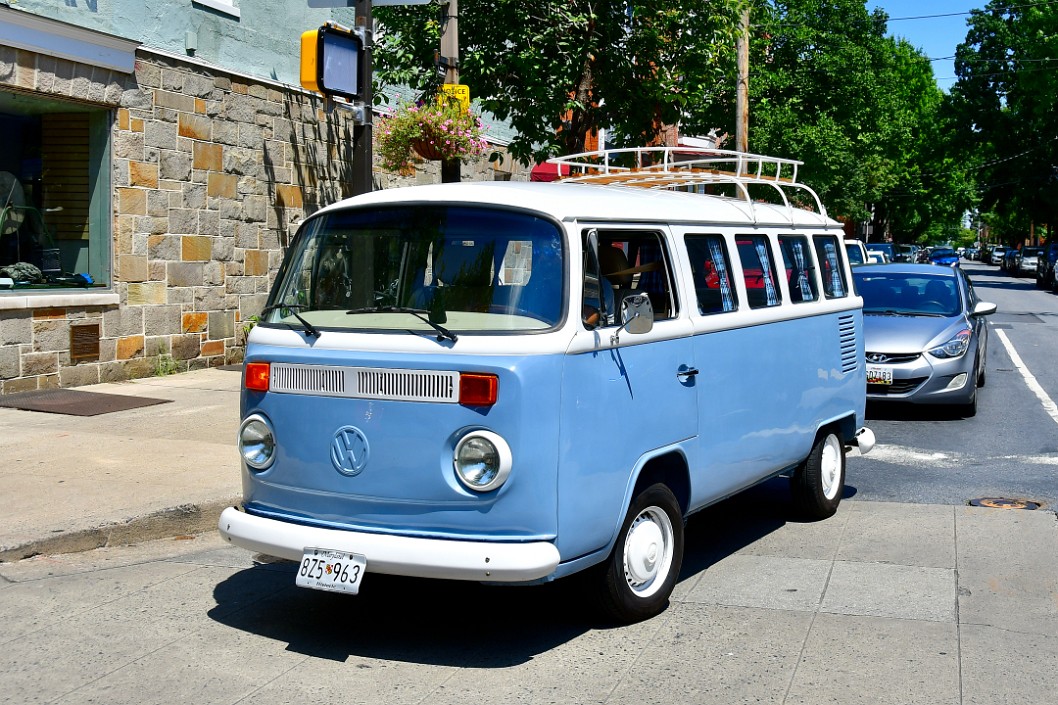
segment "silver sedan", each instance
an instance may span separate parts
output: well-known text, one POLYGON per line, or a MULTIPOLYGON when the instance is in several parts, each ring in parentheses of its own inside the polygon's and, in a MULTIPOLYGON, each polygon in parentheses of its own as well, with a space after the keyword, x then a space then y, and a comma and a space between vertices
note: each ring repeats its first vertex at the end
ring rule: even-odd
POLYGON ((913 264, 893 264, 858 268, 853 272, 858 291, 864 300, 864 321, 868 400, 960 405, 965 416, 976 414, 978 388, 984 384, 988 330, 983 317, 996 312, 996 305, 979 300, 969 279, 960 268, 913 264))

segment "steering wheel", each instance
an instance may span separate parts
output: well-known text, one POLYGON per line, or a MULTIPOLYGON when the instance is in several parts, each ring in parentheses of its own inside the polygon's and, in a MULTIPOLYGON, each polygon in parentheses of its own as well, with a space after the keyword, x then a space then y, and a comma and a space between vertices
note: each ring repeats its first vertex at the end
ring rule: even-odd
POLYGON ((933 300, 920 303, 919 308, 925 312, 945 313, 948 309, 946 305, 940 302, 933 300))

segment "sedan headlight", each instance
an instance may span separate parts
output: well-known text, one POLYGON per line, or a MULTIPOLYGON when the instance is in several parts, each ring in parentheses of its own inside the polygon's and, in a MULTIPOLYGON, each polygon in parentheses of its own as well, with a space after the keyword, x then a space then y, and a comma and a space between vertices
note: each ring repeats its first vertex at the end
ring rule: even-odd
POLYGON ((965 354, 969 346, 972 334, 972 330, 965 329, 960 331, 953 337, 943 344, 927 351, 935 357, 943 359, 956 358, 965 354))
POLYGON ((267 418, 259 414, 253 414, 244 420, 239 430, 238 439, 239 450, 245 463, 251 468, 258 471, 262 471, 268 468, 273 462, 275 453, 275 437, 273 429, 267 418))
POLYGON ((509 475, 512 465, 512 456, 509 445, 496 433, 483 430, 475 430, 464 436, 457 444, 454 450, 453 463, 456 475, 462 484, 473 491, 484 492, 496 489, 504 483, 509 475))

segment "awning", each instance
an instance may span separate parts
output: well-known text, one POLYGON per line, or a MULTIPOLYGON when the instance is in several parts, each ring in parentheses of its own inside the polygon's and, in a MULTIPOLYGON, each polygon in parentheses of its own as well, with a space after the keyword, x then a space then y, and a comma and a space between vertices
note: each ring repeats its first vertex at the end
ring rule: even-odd
POLYGON ((530 171, 530 181, 535 182, 551 182, 570 174, 570 170, 569 166, 550 163, 545 163, 536 164, 530 171))

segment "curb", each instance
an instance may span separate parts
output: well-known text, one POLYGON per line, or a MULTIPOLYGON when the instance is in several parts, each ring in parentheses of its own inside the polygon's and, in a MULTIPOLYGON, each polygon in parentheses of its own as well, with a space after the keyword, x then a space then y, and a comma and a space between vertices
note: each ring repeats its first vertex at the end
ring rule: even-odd
POLYGON ((205 504, 185 504, 157 511, 142 517, 134 517, 123 522, 107 524, 99 527, 72 531, 10 547, 0 547, 0 563, 12 562, 43 554, 59 554, 81 552, 100 548, 201 533, 217 529, 220 514, 225 508, 238 504, 242 497, 237 495, 227 499, 209 502, 205 504))

